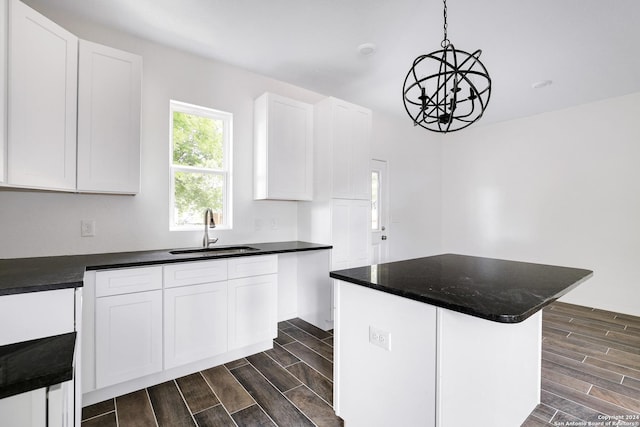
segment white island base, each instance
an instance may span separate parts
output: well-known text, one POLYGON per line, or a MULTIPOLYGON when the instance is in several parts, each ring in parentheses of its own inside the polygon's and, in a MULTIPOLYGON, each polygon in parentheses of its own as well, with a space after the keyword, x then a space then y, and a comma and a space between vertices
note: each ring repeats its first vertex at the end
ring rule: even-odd
POLYGON ((334 409, 348 427, 366 426, 485 427, 516 427, 521 425, 540 401, 541 311, 519 323, 500 323, 482 319, 336 279, 335 283, 334 390, 334 409))

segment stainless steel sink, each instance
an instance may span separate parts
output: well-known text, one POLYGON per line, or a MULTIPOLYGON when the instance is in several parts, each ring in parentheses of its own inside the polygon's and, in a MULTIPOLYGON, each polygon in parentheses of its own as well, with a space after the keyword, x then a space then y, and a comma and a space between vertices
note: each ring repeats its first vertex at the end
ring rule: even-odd
POLYGON ((199 248, 186 249, 174 250, 169 251, 170 254, 178 255, 183 254, 196 254, 198 253, 214 255, 225 255, 243 253, 258 251, 259 249, 247 246, 229 246, 227 247, 221 247, 199 248))

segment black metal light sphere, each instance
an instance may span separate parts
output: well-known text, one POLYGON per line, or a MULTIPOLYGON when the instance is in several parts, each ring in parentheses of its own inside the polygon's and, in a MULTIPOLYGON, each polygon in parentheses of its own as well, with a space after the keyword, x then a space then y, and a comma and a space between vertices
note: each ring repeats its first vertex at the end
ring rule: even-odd
POLYGON ((491 91, 491 79, 485 67, 479 59, 482 50, 477 50, 471 54, 454 48, 447 40, 445 31, 445 39, 442 43, 442 49, 416 58, 405 79, 403 90, 403 97, 405 109, 416 125, 432 131, 445 133, 463 129, 481 118, 489 102, 491 91))

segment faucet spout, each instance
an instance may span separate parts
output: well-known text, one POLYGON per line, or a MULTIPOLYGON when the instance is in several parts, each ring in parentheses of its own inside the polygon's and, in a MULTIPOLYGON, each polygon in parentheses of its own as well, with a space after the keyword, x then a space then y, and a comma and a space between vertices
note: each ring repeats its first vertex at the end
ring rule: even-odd
POLYGON ((218 238, 212 238, 209 236, 208 229, 211 228, 215 228, 216 226, 212 210, 211 208, 206 208, 204 216, 204 230, 203 243, 203 247, 206 248, 218 241, 218 238))

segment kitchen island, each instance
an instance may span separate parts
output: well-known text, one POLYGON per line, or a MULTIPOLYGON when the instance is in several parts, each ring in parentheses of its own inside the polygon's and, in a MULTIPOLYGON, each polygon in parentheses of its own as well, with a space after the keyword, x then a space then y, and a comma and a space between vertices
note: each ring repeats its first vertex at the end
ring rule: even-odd
POLYGON ((452 427, 473 425, 499 427, 519 426, 540 401, 541 310, 593 275, 589 270, 450 254, 441 255, 330 272, 330 276, 335 279, 334 408, 350 427, 398 425, 452 427))

